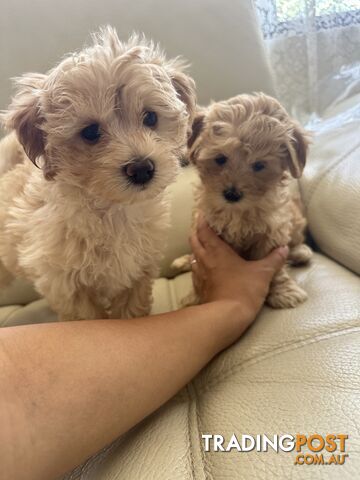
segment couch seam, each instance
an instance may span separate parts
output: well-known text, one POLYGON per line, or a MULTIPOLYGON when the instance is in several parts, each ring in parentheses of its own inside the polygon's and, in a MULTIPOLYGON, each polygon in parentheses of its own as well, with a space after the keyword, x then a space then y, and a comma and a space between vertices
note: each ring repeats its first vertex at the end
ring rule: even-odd
POLYGON ((192 397, 190 391, 190 383, 186 388, 187 390, 189 399, 188 406, 187 417, 188 415, 187 429, 188 443, 189 449, 190 465, 190 469, 191 475, 193 480, 195 479, 195 475, 194 462, 192 445, 191 434, 191 413, 192 397))
MULTIPOLYGON (((317 180, 310 189, 308 196, 308 201, 304 202, 306 211, 310 208, 310 204, 318 188, 322 182, 328 175, 330 173, 334 170, 345 160, 354 152, 360 147, 360 141, 351 149, 345 153, 333 164, 329 166, 317 180)), ((301 190, 303 190, 302 186, 300 181, 301 190)), ((304 195, 301 196, 304 198, 304 195)))
MULTIPOLYGON (((85 480, 88 473, 93 473, 92 469, 102 465, 103 461, 106 460, 113 450, 116 450, 121 444, 123 440, 123 436, 130 432, 135 431, 144 421, 151 416, 148 417, 134 425, 134 426, 119 436, 114 440, 100 449, 97 453, 91 455, 82 463, 69 472, 66 473, 60 480, 85 480)), ((117 480, 119 471, 114 472, 115 477, 113 477, 117 480)))
POLYGON ((174 280, 170 280, 168 283, 169 298, 170 298, 171 311, 176 310, 177 302, 176 300, 177 298, 175 293, 174 280))
MULTIPOLYGON (((200 480, 200 476, 198 478, 195 472, 194 451, 194 446, 192 440, 192 428, 196 429, 196 436, 199 440, 201 431, 200 424, 201 420, 199 414, 197 404, 197 396, 195 387, 192 382, 187 385, 187 390, 189 398, 188 419, 188 437, 190 450, 191 466, 192 475, 194 480, 200 480), (193 417, 193 423, 191 420, 193 417)), ((206 466, 206 459, 201 448, 198 448, 198 456, 201 460, 202 480, 209 478, 206 474, 207 469, 206 466)))
POLYGON ((202 394, 226 380, 236 372, 243 369, 243 367, 250 365, 255 365, 269 359, 290 351, 296 350, 318 342, 326 341, 338 336, 347 335, 356 332, 360 332, 360 326, 358 327, 351 327, 343 329, 334 330, 325 334, 319 335, 314 337, 310 337, 286 344, 284 344, 276 349, 268 351, 257 356, 248 359, 238 364, 233 365, 232 367, 225 371, 223 371, 210 379, 203 387, 198 386, 197 391, 202 394))
POLYGON ((8 306, 12 306, 17 307, 13 310, 5 317, 4 322, 1 323, 1 327, 8 327, 7 323, 12 316, 17 312, 23 308, 25 307, 22 305, 10 305, 8 306))

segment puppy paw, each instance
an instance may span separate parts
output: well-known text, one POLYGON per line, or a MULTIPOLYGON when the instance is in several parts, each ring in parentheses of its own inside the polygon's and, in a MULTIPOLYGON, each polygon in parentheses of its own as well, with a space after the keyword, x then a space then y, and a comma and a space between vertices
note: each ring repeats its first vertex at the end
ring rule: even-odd
POLYGON ((300 244, 292 248, 291 249, 289 253, 288 259, 291 264, 296 266, 305 264, 309 262, 313 254, 312 250, 308 245, 304 244, 300 244))
POLYGON ((173 261, 170 267, 173 273, 176 274, 187 272, 191 271, 191 262, 192 256, 189 254, 185 255, 182 255, 184 256, 178 258, 173 261))
POLYGON ((281 309, 288 308, 293 308, 306 301, 308 297, 306 292, 299 286, 293 281, 283 284, 275 285, 271 288, 267 298, 266 303, 273 308, 281 309))

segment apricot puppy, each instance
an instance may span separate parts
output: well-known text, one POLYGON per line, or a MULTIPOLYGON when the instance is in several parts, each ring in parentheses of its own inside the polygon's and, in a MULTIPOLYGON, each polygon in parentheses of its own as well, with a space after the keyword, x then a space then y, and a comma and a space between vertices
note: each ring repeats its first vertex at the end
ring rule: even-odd
MULTIPOLYGON (((189 140, 189 157, 198 170, 201 182, 196 193, 196 211, 202 211, 211 227, 228 243, 246 259, 255 260, 263 257, 276 247, 287 244, 290 248, 289 262, 294 265, 306 264, 310 259, 313 251, 304 243, 304 232, 306 221, 302 212, 300 197, 290 186, 292 177, 299 178, 305 165, 308 142, 307 135, 298 123, 291 118, 277 100, 260 93, 252 95, 240 95, 225 101, 214 103, 198 114, 193 124, 193 133, 189 140)), ((306 300, 307 294, 288 274, 287 268, 283 268, 273 279, 266 303, 275 308, 285 308, 294 307, 306 300)), ((173 262, 173 268, 178 271, 189 270, 190 256, 184 256, 173 262)))
POLYGON ((136 36, 125 43, 120 41, 114 29, 108 27, 93 37, 93 45, 67 57, 57 66, 46 74, 28 74, 17 80, 18 91, 8 111, 2 115, 5 126, 14 132, 0 143, 1 176, 0 181, 0 286, 9 283, 14 276, 22 276, 32 281, 39 293, 44 295, 61 320, 130 317, 148 314, 151 306, 152 280, 157 273, 168 225, 168 203, 164 190, 174 180, 186 148, 186 141, 195 106, 194 81, 183 72, 183 64, 177 59, 168 61, 156 45, 136 36))

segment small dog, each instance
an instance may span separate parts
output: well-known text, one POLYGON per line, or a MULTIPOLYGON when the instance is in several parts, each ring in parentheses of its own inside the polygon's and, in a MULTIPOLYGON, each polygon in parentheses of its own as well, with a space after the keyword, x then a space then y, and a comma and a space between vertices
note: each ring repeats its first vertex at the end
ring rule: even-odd
POLYGON ((186 141, 190 130, 196 102, 193 80, 184 73, 184 63, 178 59, 167 61, 158 46, 134 35, 127 43, 120 42, 115 30, 108 26, 95 36, 93 45, 76 54, 69 55, 57 66, 45 75, 29 74, 17 80, 18 91, 9 109, 1 115, 6 128, 14 131, 0 143, 0 157, 4 173, 0 180, 0 283, 7 285, 15 275, 25 277, 33 282, 38 292, 44 296, 61 320, 130 317, 145 315, 150 312, 152 281, 157 274, 168 225, 168 204, 165 189, 175 178, 186 149, 186 141))
MULTIPOLYGON (((197 168, 201 181, 196 194, 196 210, 202 211, 209 225, 244 258, 254 260, 262 258, 277 246, 290 245, 289 262, 294 265, 306 264, 310 259, 313 251, 304 243, 304 232, 306 221, 303 215, 299 195, 293 192, 290 185, 291 177, 300 178, 305 164, 309 140, 306 133, 274 98, 259 93, 252 95, 240 95, 225 101, 214 103, 199 113, 193 122, 193 133, 188 142, 190 160, 197 168)), ((293 308, 306 300, 307 294, 289 275, 285 267, 273 279, 266 302, 274 308, 293 308)), ((173 269, 178 272, 190 270, 190 256, 186 255, 173 261, 173 269)), ((186 301, 187 305, 198 301, 196 295, 186 301)))

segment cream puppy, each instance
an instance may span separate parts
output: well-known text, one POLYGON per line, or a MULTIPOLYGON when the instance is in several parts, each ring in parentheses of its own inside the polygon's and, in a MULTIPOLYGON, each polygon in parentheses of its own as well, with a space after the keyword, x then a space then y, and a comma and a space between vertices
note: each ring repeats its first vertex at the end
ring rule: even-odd
MULTIPOLYGON (((312 251, 304 242, 304 232, 306 221, 302 212, 300 197, 291 187, 291 177, 299 178, 305 165, 308 140, 305 132, 287 113, 277 100, 263 94, 240 95, 223 102, 214 103, 199 113, 193 124, 193 133, 189 141, 189 156, 199 173, 201 182, 196 195, 196 211, 202 211, 207 221, 219 235, 246 259, 255 260, 263 257, 276 247, 287 244, 290 248, 289 261, 295 265, 307 263, 311 259, 312 251)), ((306 300, 307 294, 289 275, 285 267, 273 279, 266 303, 275 308, 285 308, 294 307, 306 300)), ((190 270, 190 256, 184 256, 174 261, 173 267, 177 272, 190 270)), ((194 303, 195 299, 187 299, 186 303, 194 303)))
POLYGON ((2 115, 5 126, 14 132, 0 144, 0 162, 5 173, 0 179, 0 284, 9 283, 14 276, 22 276, 32 281, 39 293, 44 295, 61 320, 130 317, 149 314, 151 304, 152 280, 157 273, 168 225, 168 203, 164 189, 174 180, 184 153, 189 127, 195 107, 194 81, 183 72, 183 64, 177 59, 168 62, 158 47, 135 35, 126 43, 120 42, 114 29, 107 27, 94 36, 93 45, 67 57, 57 66, 46 74, 28 74, 17 80, 18 92, 7 112, 2 115))

